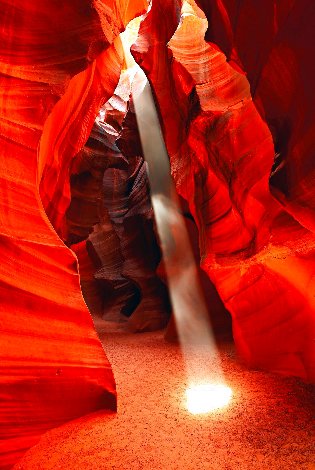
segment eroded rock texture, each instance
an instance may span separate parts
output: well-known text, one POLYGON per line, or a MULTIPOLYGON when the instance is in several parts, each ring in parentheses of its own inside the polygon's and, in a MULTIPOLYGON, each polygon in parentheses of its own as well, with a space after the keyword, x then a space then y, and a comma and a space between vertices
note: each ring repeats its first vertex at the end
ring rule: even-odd
POLYGON ((72 158, 85 143, 100 107, 113 93, 119 79, 122 60, 122 51, 119 42, 111 42, 128 20, 144 8, 143 2, 135 2, 126 10, 128 2, 108 5, 97 1, 97 9, 108 9, 108 15, 101 20, 91 3, 83 1, 59 2, 51 0, 44 2, 5 0, 0 4, 1 41, 0 50, 0 151, 1 203, 0 235, 1 239, 0 288, 1 329, 0 346, 0 403, 1 439, 0 468, 9 467, 27 448, 36 443, 42 432, 63 422, 99 408, 116 408, 115 384, 111 369, 94 329, 92 321, 81 294, 76 258, 60 239, 55 231, 62 235, 64 228, 64 216, 69 197, 69 166, 72 158))
MULTIPOLYGON (((77 263, 79 258, 81 284, 87 303, 97 316, 115 310, 130 316, 130 324, 136 331, 164 325, 166 321, 163 288, 156 276, 159 258, 148 195, 148 185, 129 94, 123 98, 117 86, 125 68, 119 34, 131 19, 147 10, 147 0, 100 0, 44 1, 1 0, 0 5, 1 38, 0 49, 0 141, 1 212, 0 227, 1 389, 1 439, 0 466, 7 467, 48 428, 100 407, 115 407, 115 385, 110 367, 94 330, 92 321, 81 294, 77 263), (106 108, 107 118, 100 114, 106 108)), ((178 195, 186 202, 186 214, 193 234, 198 228, 201 265, 232 317, 234 338, 241 356, 250 366, 315 380, 314 227, 314 94, 313 90, 315 6, 313 0, 289 1, 220 0, 208 1, 153 0, 151 9, 143 19, 132 53, 152 84, 178 195)))
MULTIPOLYGON (((249 365, 314 380, 314 329, 315 325, 312 280, 314 273, 313 257, 314 241, 311 216, 305 223, 298 213, 291 210, 291 202, 296 206, 298 199, 293 196, 295 187, 304 198, 312 197, 309 185, 304 178, 299 184, 298 177, 308 167, 307 178, 312 179, 311 153, 303 128, 306 119, 309 140, 311 127, 310 120, 303 114, 296 80, 292 83, 291 76, 308 75, 309 66, 295 68, 291 56, 297 56, 295 63, 303 62, 304 52, 299 59, 301 42, 310 48, 309 31, 314 26, 313 6, 308 2, 308 26, 304 29, 304 12, 285 21, 285 8, 281 2, 268 2, 274 11, 266 13, 265 6, 258 7, 251 1, 238 2, 238 10, 235 2, 198 2, 203 11, 190 1, 183 4, 180 21, 181 2, 155 1, 151 10, 141 25, 140 36, 133 48, 135 58, 144 69, 153 87, 161 116, 166 144, 169 152, 174 180, 179 194, 188 201, 191 213, 198 225, 202 266, 214 283, 223 301, 232 315, 234 338, 240 354, 249 365), (280 81, 267 76, 259 61, 270 62, 276 51, 274 35, 287 38, 288 63, 278 74, 288 74, 291 92, 285 95, 280 81), (287 142, 286 162, 296 162, 297 167, 291 179, 281 180, 292 202, 284 201, 280 186, 275 190, 275 179, 284 166, 279 164, 279 141, 287 142), (267 104, 281 115, 285 106, 299 109, 299 115, 290 118, 290 126, 272 126, 267 117, 267 104), (289 147, 299 134, 307 156, 289 147), (206 17, 204 13, 208 16, 209 28, 206 38, 216 42, 205 42, 206 17), (260 98, 253 77, 259 82, 264 98, 260 98), (300 35, 298 42, 294 43, 293 24, 300 35), (251 55, 256 40, 258 44, 258 55, 251 55), (276 33, 268 33, 276 20, 276 33), (268 90, 272 85, 273 93, 268 98, 268 90), (250 36, 255 28, 255 42, 250 36), (238 60, 237 49, 244 60, 238 60), (279 105, 272 98, 277 94, 279 105), (229 63, 220 48, 228 55, 229 63), (261 53, 259 48, 264 48, 265 56, 261 53), (244 74, 248 71, 249 82, 244 74), (257 21, 252 26, 253 16, 257 21), (271 189, 269 179, 272 172, 271 189)), ((310 207, 304 204, 306 214, 310 207)), ((282 67, 283 57, 277 66, 282 67)))
POLYGON ((129 329, 136 332, 155 330, 165 326, 168 319, 168 307, 166 288, 155 273, 160 260, 160 253, 154 230, 153 212, 151 206, 146 165, 143 158, 131 97, 131 85, 135 77, 127 71, 123 71, 118 85, 113 96, 100 110, 88 142, 73 162, 71 182, 71 202, 67 214, 68 226, 67 243, 80 242, 78 246, 72 246, 79 259, 82 291, 91 312, 97 319, 108 319, 125 320, 129 329), (86 262, 90 264, 90 270, 85 270, 86 262))
POLYGON ((315 6, 311 0, 295 1, 266 1, 263 8, 256 8, 255 2, 246 0, 238 3, 230 0, 224 0, 210 4, 201 0, 197 2, 202 8, 207 3, 206 13, 209 20, 208 39, 215 42, 224 52, 230 61, 245 72, 249 81, 253 98, 257 108, 268 125, 273 136, 276 156, 270 181, 272 194, 284 205, 286 211, 307 228, 314 231, 314 197, 312 189, 314 178, 314 127, 313 112, 315 99, 313 91, 312 79, 315 69, 314 63, 311 59, 314 52, 314 28, 315 6))

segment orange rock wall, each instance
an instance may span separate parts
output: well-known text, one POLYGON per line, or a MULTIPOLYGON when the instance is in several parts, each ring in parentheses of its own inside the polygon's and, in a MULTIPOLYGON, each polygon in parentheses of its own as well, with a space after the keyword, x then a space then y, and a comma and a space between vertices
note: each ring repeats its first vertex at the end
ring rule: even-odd
MULTIPOLYGON (((314 94, 313 90, 315 5, 311 0, 292 1, 268 0, 259 5, 253 0, 180 1, 154 0, 150 11, 143 21, 133 54, 148 76, 154 92, 177 191, 186 202, 198 228, 201 264, 232 316, 234 337, 240 356, 250 366, 315 381, 314 224, 314 94)), ((0 467, 7 468, 48 429, 72 418, 99 408, 115 408, 116 400, 114 378, 81 294, 76 256, 62 243, 66 236, 65 214, 70 204, 69 171, 72 161, 87 141, 99 109, 113 94, 119 79, 123 62, 119 33, 132 18, 146 9, 147 1, 105 0, 64 2, 48 1, 0 0, 1 41, 0 46, 0 239, 0 326, 0 422, 0 467)))
MULTIPOLYGON (((112 95, 119 78, 122 56, 119 41, 110 45, 129 18, 124 3, 107 5, 97 1, 98 9, 109 8, 112 14, 102 21, 89 1, 57 2, 53 0, 42 2, 15 0, 3 0, 0 5, 1 42, 0 49, 0 215, 0 323, 1 327, 0 346, 0 468, 9 468, 27 448, 36 443, 44 431, 65 421, 100 408, 116 409, 115 383, 110 366, 94 329, 92 320, 81 294, 76 256, 64 244, 56 232, 62 235, 62 226, 68 198, 68 170, 71 159, 87 139, 100 105, 112 95)), ((143 9, 143 2, 135 2, 128 14, 132 16, 143 9)))
POLYGON ((141 26, 139 39, 133 47, 134 57, 144 69, 154 90, 177 190, 187 202, 198 227, 202 266, 214 283, 226 307, 232 315, 234 339, 240 355, 249 366, 302 377, 307 380, 315 379, 314 244, 312 208, 314 172, 312 155, 314 139, 313 122, 310 117, 314 94, 311 86, 305 87, 312 66, 306 60, 306 50, 310 58, 314 42, 309 39, 314 27, 314 8, 312 2, 303 2, 305 10, 297 3, 270 1, 260 7, 254 1, 198 2, 199 7, 193 2, 156 1, 141 26), (278 117, 275 126, 273 118, 277 113, 278 117))

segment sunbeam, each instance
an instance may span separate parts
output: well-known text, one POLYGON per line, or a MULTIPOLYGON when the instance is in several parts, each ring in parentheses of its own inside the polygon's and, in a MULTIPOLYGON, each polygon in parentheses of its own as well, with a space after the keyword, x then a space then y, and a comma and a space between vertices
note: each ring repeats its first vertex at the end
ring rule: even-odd
POLYGON ((151 191, 151 197, 167 278, 171 301, 182 349, 184 354, 188 379, 190 386, 187 391, 187 408, 189 412, 194 413, 209 412, 227 404, 227 395, 221 394, 223 390, 231 390, 225 387, 220 361, 215 344, 207 309, 197 273, 197 269, 185 223, 179 207, 176 191, 172 180, 169 159, 165 145, 150 85, 143 71, 135 62, 130 52, 130 47, 136 38, 136 30, 141 25, 138 18, 126 30, 121 36, 125 55, 125 62, 130 69, 130 73, 137 77, 136 81, 142 83, 141 87, 137 86, 133 95, 133 100, 144 157, 148 165, 148 173, 151 191), (206 384, 196 388, 192 385, 197 382, 206 384), (215 395, 221 395, 222 400, 215 399, 215 395), (207 385, 215 383, 220 385, 207 385))

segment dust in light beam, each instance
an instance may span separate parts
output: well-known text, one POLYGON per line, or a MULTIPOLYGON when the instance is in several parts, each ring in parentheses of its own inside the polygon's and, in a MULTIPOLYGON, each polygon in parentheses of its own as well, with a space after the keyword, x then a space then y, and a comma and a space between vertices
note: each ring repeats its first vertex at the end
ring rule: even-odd
POLYGON ((170 164, 161 129, 157 112, 149 83, 143 71, 135 62, 130 52, 130 47, 136 41, 141 19, 137 18, 129 23, 125 32, 120 35, 124 50, 126 66, 134 80, 132 95, 144 157, 148 166, 148 175, 150 183, 151 197, 167 277, 170 296, 174 315, 185 360, 187 374, 190 385, 186 392, 186 405, 189 412, 194 414, 206 413, 227 405, 232 395, 232 391, 224 385, 223 374, 209 319, 207 308, 199 281, 197 269, 184 219, 180 210, 175 188, 171 176, 170 164))

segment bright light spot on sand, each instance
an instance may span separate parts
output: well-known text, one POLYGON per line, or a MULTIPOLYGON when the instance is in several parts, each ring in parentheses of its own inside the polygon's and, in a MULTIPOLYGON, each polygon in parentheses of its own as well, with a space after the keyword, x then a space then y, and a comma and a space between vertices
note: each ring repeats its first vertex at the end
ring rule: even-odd
POLYGON ((210 412, 224 407, 230 402, 232 395, 232 390, 228 387, 223 385, 207 383, 189 387, 186 391, 187 403, 187 408, 190 413, 195 414, 202 414, 210 412))

